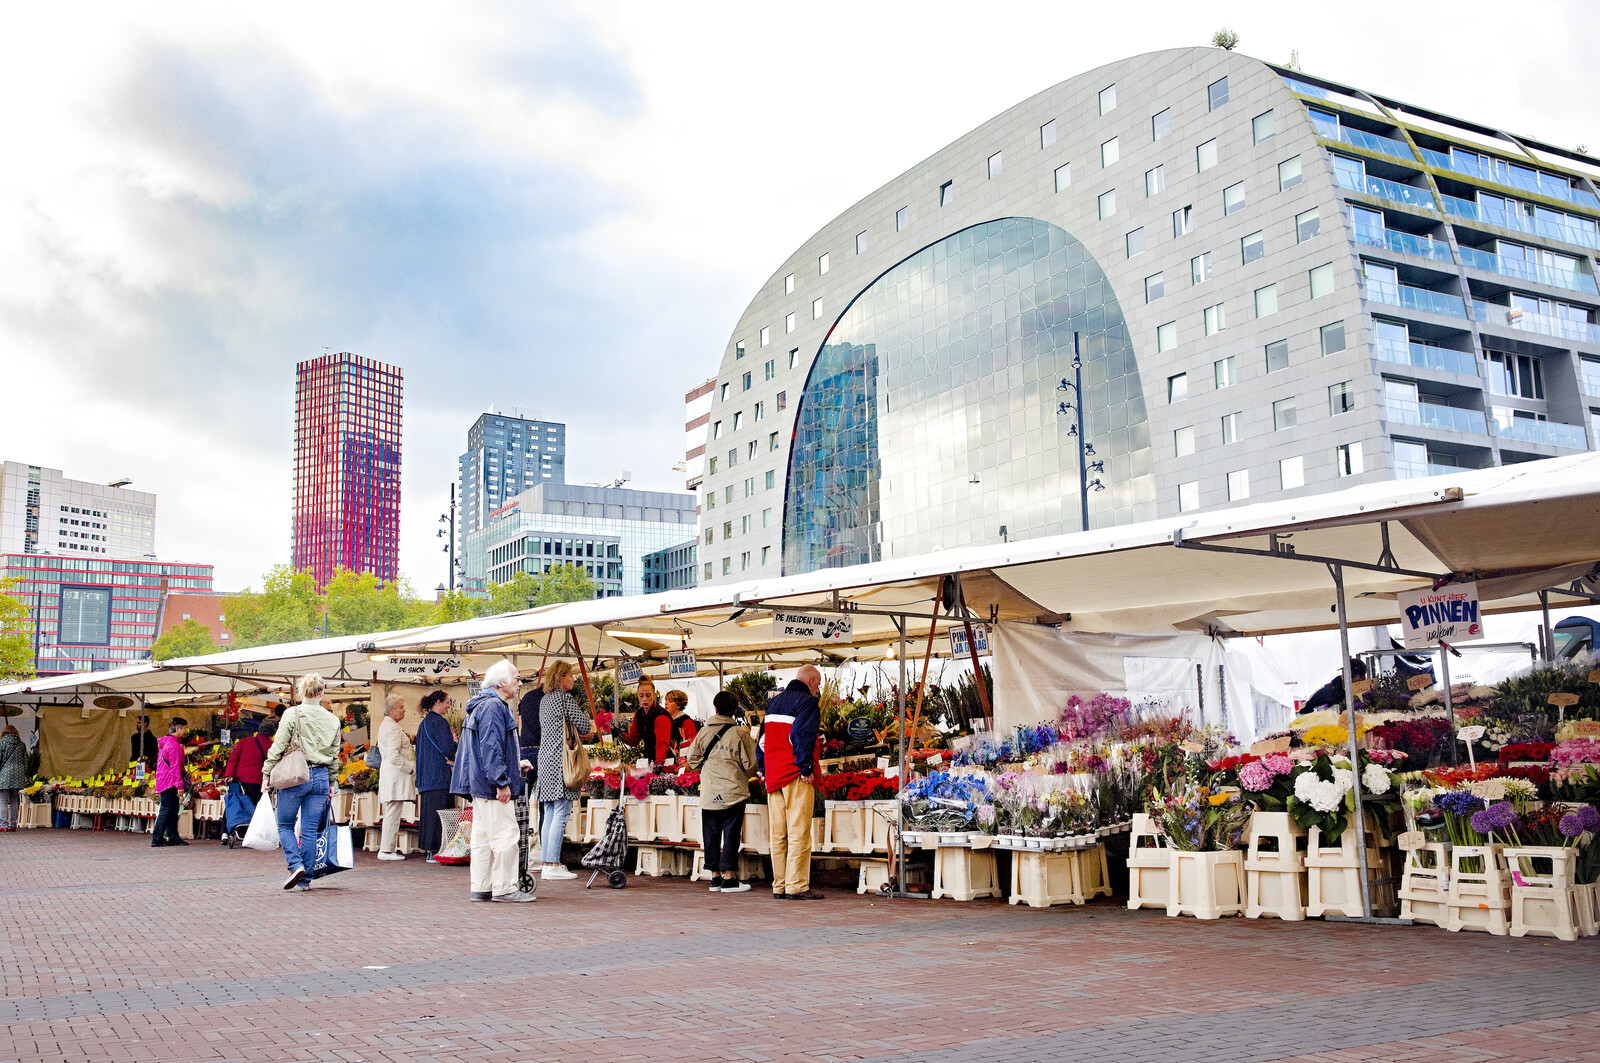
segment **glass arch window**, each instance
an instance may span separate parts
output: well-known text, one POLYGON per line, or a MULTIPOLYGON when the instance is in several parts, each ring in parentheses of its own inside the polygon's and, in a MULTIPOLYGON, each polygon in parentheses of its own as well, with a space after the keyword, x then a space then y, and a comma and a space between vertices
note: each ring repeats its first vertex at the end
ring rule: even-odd
POLYGON ((784 507, 783 572, 790 574, 1001 540, 1001 524, 1013 540, 1079 530, 1078 440, 1067 433, 1075 418, 1057 413, 1060 381, 1073 378, 1073 334, 1080 334, 1086 428, 1106 489, 1090 494, 1090 523, 1097 528, 1156 516, 1149 429, 1134 351, 1119 304, 1100 266, 1078 241, 1059 227, 1037 219, 1007 218, 970 227, 925 248, 887 271, 854 299, 833 325, 813 364, 797 412, 784 507))

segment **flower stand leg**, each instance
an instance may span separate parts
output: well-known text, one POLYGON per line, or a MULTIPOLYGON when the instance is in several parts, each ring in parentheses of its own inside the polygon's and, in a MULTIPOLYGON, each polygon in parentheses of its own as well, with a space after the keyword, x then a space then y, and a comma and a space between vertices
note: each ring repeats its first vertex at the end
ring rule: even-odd
POLYGON ((1111 889, 1106 851, 1102 842, 1086 848, 1068 851, 1074 862, 1076 887, 1083 899, 1074 903, 1080 903, 1098 896, 1111 896, 1111 889))
POLYGON ((741 850, 763 855, 771 855, 770 843, 768 805, 746 805, 741 836, 741 850))
POLYGON ((886 887, 889 881, 889 866, 887 860, 867 859, 860 861, 857 894, 877 893, 880 888, 886 887))
MULTIPOLYGON (((698 805, 698 798, 693 796, 682 796, 679 801, 679 812, 680 820, 679 839, 684 843, 699 846, 703 839, 701 811, 698 805)), ((599 828, 603 833, 603 822, 599 828)))
POLYGON ((635 874, 640 876, 657 877, 680 875, 687 874, 691 866, 681 858, 686 855, 666 846, 640 845, 638 851, 635 874))
POLYGON ((861 853, 869 851, 864 804, 858 801, 826 801, 825 806, 823 839, 818 852, 838 852, 861 853))
POLYGON ((631 801, 624 807, 629 839, 638 842, 652 842, 655 838, 652 822, 653 818, 649 802, 631 801))
POLYGON ((1587 884, 1575 887, 1575 900, 1580 934, 1587 937, 1597 936, 1600 932, 1600 914, 1596 908, 1596 884, 1587 884))
POLYGON ((940 846, 936 851, 932 899, 939 899, 945 897, 960 901, 968 901, 984 897, 1001 897, 994 854, 988 850, 975 851, 969 848, 940 846))
POLYGON ((1130 828, 1130 845, 1127 865, 1129 872, 1129 898, 1127 906, 1130 910, 1145 906, 1166 908, 1169 902, 1170 886, 1170 859, 1166 836, 1154 825, 1147 814, 1139 813, 1133 816, 1130 828))
POLYGON ((1399 894, 1401 901, 1400 918, 1443 927, 1448 921, 1448 887, 1450 860, 1450 846, 1445 843, 1430 843, 1407 852, 1399 894))
POLYGON ((1082 906, 1087 898, 1080 882, 1080 864, 1077 853, 1069 852, 1059 853, 1020 850, 1012 852, 1012 867, 1010 904, 1025 903, 1032 907, 1045 907, 1068 903, 1082 906))
POLYGON ((1237 850, 1210 852, 1193 852, 1171 849, 1170 882, 1171 887, 1166 914, 1170 917, 1188 914, 1200 919, 1211 920, 1226 915, 1242 915, 1244 891, 1242 852, 1237 850))
POLYGON ((1502 862, 1499 845, 1481 846, 1453 846, 1451 854, 1452 862, 1448 893, 1448 911, 1446 929, 1456 933, 1462 930, 1480 930, 1499 936, 1509 935, 1510 880, 1502 862))
POLYGON ((1510 936, 1520 937, 1532 934, 1573 942, 1579 935, 1576 888, 1574 880, 1576 850, 1562 847, 1521 847, 1504 849, 1507 866, 1512 875, 1510 936))

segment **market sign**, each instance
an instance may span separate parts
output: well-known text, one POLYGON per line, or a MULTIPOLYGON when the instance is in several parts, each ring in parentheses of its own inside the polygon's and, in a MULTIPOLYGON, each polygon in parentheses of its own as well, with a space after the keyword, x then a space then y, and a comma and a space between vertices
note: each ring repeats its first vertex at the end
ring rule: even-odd
POLYGON ((668 675, 669 679, 694 678, 697 673, 697 665, 695 653, 690 649, 668 654, 668 675))
POLYGON ((419 654, 415 655, 390 655, 386 661, 376 663, 375 678, 381 680, 399 680, 412 679, 435 680, 451 677, 459 677, 466 674, 463 658, 459 655, 441 654, 419 654))
POLYGON ((802 639, 814 642, 850 642, 853 638, 852 621, 849 617, 835 614, 821 615, 791 613, 776 611, 774 615, 774 633, 777 637, 802 639))
POLYGON ((637 659, 624 658, 618 666, 618 677, 621 685, 634 685, 640 681, 642 673, 642 666, 637 659))
POLYGON ((1428 589, 1398 594, 1398 601, 1404 647, 1409 650, 1434 648, 1442 642, 1454 643, 1484 639, 1476 582, 1449 584, 1437 591, 1428 589))
MULTIPOLYGON (((955 625, 948 630, 952 657, 970 656, 971 652, 966 635, 965 625, 955 625)), ((986 625, 976 624, 971 626, 977 655, 987 655, 989 651, 989 630, 986 625)))

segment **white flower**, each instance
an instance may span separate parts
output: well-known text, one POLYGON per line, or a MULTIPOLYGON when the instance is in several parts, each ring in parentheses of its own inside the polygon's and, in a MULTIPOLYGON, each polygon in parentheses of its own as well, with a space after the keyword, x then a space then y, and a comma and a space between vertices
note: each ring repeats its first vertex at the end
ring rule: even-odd
POLYGON ((1389 771, 1379 764, 1371 763, 1362 772, 1362 785, 1369 792, 1375 795, 1381 795, 1387 793, 1391 788, 1391 776, 1389 771))
POLYGON ((1519 778, 1507 778, 1503 780, 1507 797, 1516 800, 1534 800, 1537 796, 1537 788, 1527 780, 1519 778))
POLYGON ((1323 813, 1335 811, 1341 805, 1344 794, 1349 788, 1349 783, 1345 782, 1341 787, 1340 781, 1323 781, 1313 771, 1308 771, 1297 777, 1294 788, 1296 797, 1310 805, 1318 811, 1323 813))

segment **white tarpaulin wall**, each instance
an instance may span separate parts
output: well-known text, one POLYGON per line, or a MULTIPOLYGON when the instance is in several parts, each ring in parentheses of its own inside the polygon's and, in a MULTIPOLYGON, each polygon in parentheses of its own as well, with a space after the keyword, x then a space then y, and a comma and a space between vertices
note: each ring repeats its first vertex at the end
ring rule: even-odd
MULTIPOLYGON (((1182 713, 1198 723, 1223 725, 1242 742, 1252 742, 1257 732, 1255 703, 1249 680, 1249 661, 1228 654, 1223 641, 1197 632, 1146 636, 1065 632, 1049 626, 1001 623, 993 631, 996 730, 1002 733, 1016 727, 1054 720, 1074 693, 1085 700, 1105 692, 1128 698, 1135 706, 1182 713)), ((1273 720, 1267 729, 1287 721, 1273 720)))

